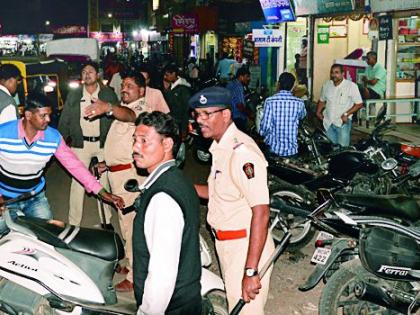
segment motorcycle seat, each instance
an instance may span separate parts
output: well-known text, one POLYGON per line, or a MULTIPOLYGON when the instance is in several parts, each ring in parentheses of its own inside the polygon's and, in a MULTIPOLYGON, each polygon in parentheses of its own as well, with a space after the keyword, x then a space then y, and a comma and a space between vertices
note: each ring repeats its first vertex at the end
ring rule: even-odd
POLYGON ((50 224, 47 220, 20 216, 16 219, 16 223, 29 229, 39 240, 55 247, 72 250, 78 252, 100 258, 110 262, 124 258, 124 247, 120 237, 116 232, 68 225, 61 227, 54 224, 50 224))
POLYGON ((408 155, 418 158, 420 158, 420 144, 414 144, 412 143, 408 144, 404 143, 406 144, 401 144, 401 151, 408 155))
POLYGON ((337 194, 337 197, 343 201, 344 203, 365 208, 363 211, 364 214, 371 215, 389 217, 395 217, 406 220, 413 223, 420 220, 420 207, 414 198, 404 195, 378 195, 356 194, 337 194))

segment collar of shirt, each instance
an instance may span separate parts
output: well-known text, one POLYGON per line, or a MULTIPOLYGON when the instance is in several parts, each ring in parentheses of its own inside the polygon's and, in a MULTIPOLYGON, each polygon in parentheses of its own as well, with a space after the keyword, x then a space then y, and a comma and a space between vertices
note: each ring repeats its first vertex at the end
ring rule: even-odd
POLYGON ((84 84, 83 87, 83 98, 90 97, 88 98, 93 98, 97 99, 98 97, 98 96, 100 89, 99 84, 96 84, 96 88, 94 92, 91 94, 88 92, 84 84))
POLYGON ((4 92, 10 96, 11 96, 11 95, 8 89, 4 86, 0 84, 0 90, 4 91, 4 92))
POLYGON ((221 150, 227 149, 231 149, 234 147, 235 143, 234 144, 235 134, 236 134, 238 130, 235 124, 232 122, 223 135, 219 142, 218 142, 214 140, 209 150, 211 152, 213 152, 218 149, 223 149, 221 150))
MULTIPOLYGON (((25 130, 23 126, 23 119, 19 119, 18 124, 18 138, 21 139, 25 138, 25 139, 30 140, 26 138, 26 136, 25 130)), ((44 139, 44 131, 42 130, 38 130, 34 138, 32 139, 31 143, 33 143, 40 139, 44 139)))
POLYGON ((287 90, 281 90, 275 95, 288 96, 293 96, 292 92, 287 90))
POLYGON ((148 189, 159 177, 171 167, 176 165, 175 163, 175 159, 171 159, 162 163, 153 170, 146 179, 143 184, 140 185, 140 190, 148 189))

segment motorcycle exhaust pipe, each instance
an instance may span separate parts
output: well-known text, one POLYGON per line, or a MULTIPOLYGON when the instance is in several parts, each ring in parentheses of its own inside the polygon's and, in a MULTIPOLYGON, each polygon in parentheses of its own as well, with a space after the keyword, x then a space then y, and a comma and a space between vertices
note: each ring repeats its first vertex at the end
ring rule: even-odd
POLYGON ((407 314, 409 308, 414 299, 407 296, 400 296, 392 294, 387 293, 383 288, 367 283, 363 281, 360 281, 355 284, 354 291, 355 295, 358 299, 373 303, 380 306, 397 311, 402 313, 407 314))

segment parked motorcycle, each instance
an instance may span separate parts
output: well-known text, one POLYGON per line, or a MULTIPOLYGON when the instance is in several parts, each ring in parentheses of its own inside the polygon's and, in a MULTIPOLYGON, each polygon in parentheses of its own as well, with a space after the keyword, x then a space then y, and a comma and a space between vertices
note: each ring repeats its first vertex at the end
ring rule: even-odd
MULTIPOLYGON (((46 315, 51 314, 133 314, 137 311, 135 303, 124 308, 119 303, 112 282, 117 264, 124 256, 124 249, 121 239, 115 232, 81 227, 64 224, 51 224, 45 220, 22 217, 18 217, 15 222, 6 208, 3 214, 7 226, 10 232, 0 238, 0 311, 13 315, 24 314, 46 315)), ((206 314, 219 314, 227 315, 223 281, 219 277, 203 267, 201 280, 202 292, 206 314)), ((208 255, 202 254, 203 263, 209 264, 208 255)), ((30 197, 25 194, 17 200, 30 197)), ((201 239, 202 251, 206 249, 201 239)), ((18 201, 11 199, 6 204, 18 201)))
POLYGON ((355 258, 341 265, 328 280, 323 290, 319 303, 319 313, 327 315, 340 314, 418 314, 420 307, 420 228, 411 226, 407 227, 396 223, 391 220, 375 217, 367 217, 349 216, 340 212, 340 216, 344 224, 360 229, 358 241, 354 239, 339 239, 332 242, 331 257, 328 251, 318 256, 327 266, 332 260, 337 259, 334 254, 347 252, 347 255, 352 252, 355 258))

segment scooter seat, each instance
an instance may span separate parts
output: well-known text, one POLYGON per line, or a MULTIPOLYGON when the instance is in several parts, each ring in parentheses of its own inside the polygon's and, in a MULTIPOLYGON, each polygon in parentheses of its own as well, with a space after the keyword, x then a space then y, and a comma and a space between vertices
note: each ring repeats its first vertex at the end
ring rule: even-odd
POLYGON ((18 216, 16 223, 25 227, 32 231, 40 241, 47 243, 55 247, 67 249, 82 253, 103 259, 107 261, 115 261, 124 258, 124 246, 118 234, 112 231, 108 231, 81 227, 70 225, 65 225, 65 227, 61 227, 54 224, 50 224, 47 220, 18 216))
POLYGON ((420 219, 420 208, 415 199, 404 195, 378 195, 356 194, 337 194, 336 197, 345 203, 356 206, 363 207, 362 214, 389 217, 395 217, 414 223, 420 219))

